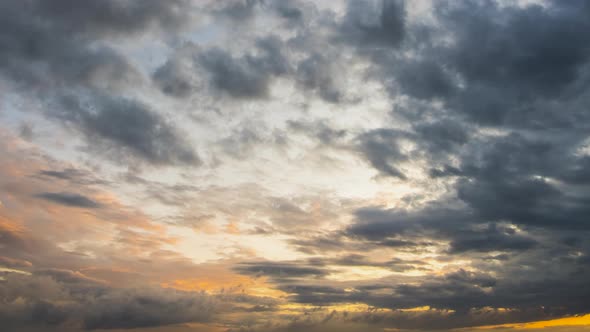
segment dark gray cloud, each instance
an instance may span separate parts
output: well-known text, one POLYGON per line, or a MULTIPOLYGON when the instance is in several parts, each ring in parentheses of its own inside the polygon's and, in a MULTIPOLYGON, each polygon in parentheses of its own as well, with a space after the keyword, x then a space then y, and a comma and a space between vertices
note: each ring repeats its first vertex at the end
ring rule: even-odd
POLYGON ((49 201, 63 205, 75 207, 88 208, 99 208, 101 205, 97 202, 85 196, 73 193, 65 192, 46 192, 34 195, 37 197, 49 201))
POLYGON ((516 234, 514 229, 506 227, 502 227, 495 224, 491 224, 485 229, 481 231, 460 233, 455 235, 450 244, 450 249, 452 253, 459 253, 467 251, 479 251, 483 252, 496 251, 524 251, 532 248, 539 243, 535 240, 528 236, 516 234))
POLYGON ((401 171, 398 164, 404 161, 408 160, 408 156, 404 153, 400 144, 405 135, 403 132, 391 129, 378 129, 363 134, 359 136, 359 149, 372 166, 380 172, 385 175, 399 178, 403 180, 406 179, 406 175, 401 171))
POLYGON ((60 170, 47 169, 39 171, 35 176, 45 180, 52 179, 67 182, 78 185, 108 184, 108 181, 98 178, 91 173, 87 170, 80 169, 74 168, 65 168, 60 170))
POLYGON ((261 54, 256 55, 246 54, 240 57, 235 57, 223 49, 217 48, 208 49, 198 55, 198 62, 210 76, 211 85, 216 89, 229 95, 236 98, 260 98, 267 97, 269 92, 269 84, 274 77, 286 74, 290 69, 290 65, 282 52, 282 42, 278 37, 272 36, 257 40, 256 46, 261 54))
MULTIPOLYGON (((576 127, 589 121, 577 105, 586 93, 584 87, 588 79, 588 62, 590 54, 586 46, 588 36, 574 32, 588 29, 588 11, 585 4, 550 1, 547 5, 503 6, 494 1, 468 1, 458 4, 447 1, 439 1, 434 4, 434 17, 437 24, 429 25, 422 21, 405 24, 405 42, 396 46, 387 51, 377 50, 365 44, 358 46, 360 52, 376 65, 369 70, 383 82, 393 96, 406 95, 421 100, 442 100, 451 112, 478 124, 533 128, 576 127), (538 29, 536 22, 544 22, 543 29, 538 29), (574 37, 564 39, 565 35, 574 37), (447 39, 452 42, 440 42, 447 39)), ((352 12, 359 16, 369 7, 360 2, 354 2, 360 9, 352 12)), ((352 17, 345 20, 355 22, 352 17)), ((355 34, 344 34, 350 38, 355 34)))
POLYGON ((220 3, 218 7, 213 10, 215 14, 221 17, 225 17, 237 22, 249 20, 254 17, 256 8, 262 3, 258 0, 236 0, 234 1, 229 1, 224 3, 220 3))
MULTIPOLYGON (((196 47, 182 57, 193 64, 184 67, 177 58, 173 57, 157 70, 152 77, 165 93, 179 97, 187 96, 194 91, 192 75, 204 75, 213 90, 238 99, 263 99, 269 97, 269 90, 273 80, 280 77, 296 81, 298 89, 316 95, 323 100, 330 103, 337 103, 350 99, 345 97, 342 76, 345 70, 338 52, 319 49, 314 44, 313 29, 309 26, 300 24, 305 20, 304 15, 313 17, 316 10, 313 4, 294 1, 268 2, 250 1, 246 2, 235 2, 221 9, 222 17, 233 16, 225 11, 235 12, 238 17, 234 18, 233 23, 250 21, 254 16, 264 20, 277 15, 288 20, 287 29, 300 31, 297 35, 288 38, 278 35, 270 34, 248 40, 250 46, 246 52, 232 51, 222 47, 196 47), (199 73, 190 73, 196 69, 199 73)), ((184 46, 177 50, 179 54, 183 53, 184 46)))
MULTIPOLYGON (((395 108, 393 115, 407 118, 412 127, 405 132, 385 127, 360 134, 359 151, 380 174, 409 180, 398 165, 404 161, 422 158, 431 165, 430 177, 448 184, 452 196, 413 211, 366 208, 356 212, 357 221, 347 228, 348 236, 371 243, 409 241, 425 238, 438 244, 447 242, 447 254, 477 256, 491 251, 510 264, 532 264, 531 269, 539 273, 548 267, 530 262, 538 255, 555 255, 561 259, 562 269, 586 274, 588 267, 567 259, 567 253, 559 239, 568 237, 570 232, 587 232, 588 178, 588 155, 579 152, 588 140, 587 91, 589 56, 585 31, 589 22, 587 5, 580 3, 549 2, 545 5, 501 6, 493 1, 436 2, 434 14, 437 26, 427 27, 421 24, 406 24, 405 35, 407 42, 391 48, 391 53, 377 52, 366 46, 359 47, 375 66, 372 71, 384 83, 390 95, 410 98, 406 108, 395 108), (410 153, 402 151, 400 143, 407 139, 418 147, 410 153), (448 43, 438 43, 445 36, 453 40, 448 43), (402 51, 413 53, 408 58, 402 51)), ((552 282, 565 289, 569 275, 560 273, 552 282)), ((502 296, 493 291, 486 301, 492 303, 502 296)), ((517 279, 513 270, 502 276, 508 280, 517 279)), ((587 254, 587 248, 578 244, 576 248, 587 254)), ((547 303, 553 293, 545 292, 547 303)))
POLYGON ((546 227, 555 227, 559 228, 566 227, 570 229, 588 229, 588 224, 585 217, 588 212, 588 201, 587 197, 571 198, 566 194, 544 181, 533 179, 529 180, 521 179, 514 181, 503 181, 495 183, 481 181, 476 184, 465 181, 461 181, 458 187, 459 197, 479 212, 484 218, 495 219, 507 219, 519 224, 546 227))
MULTIPOLYGON (((589 295, 584 291, 577 295, 566 282, 556 280, 546 279, 514 282, 509 279, 499 280, 488 275, 464 271, 459 271, 423 283, 419 286, 411 285, 404 285, 396 287, 398 296, 409 302, 404 305, 414 307, 428 305, 438 308, 453 308, 459 311, 464 312, 470 308, 477 307, 481 308, 490 305, 497 308, 508 304, 514 308, 523 308, 541 306, 547 302, 549 310, 561 311, 560 305, 564 305, 573 312, 587 309, 582 300, 589 295)), ((578 278, 572 278, 572 284, 578 284, 583 281, 578 278)), ((391 304, 398 305, 395 300, 391 304)))
POLYGON ((432 245, 428 241, 424 242, 423 236, 432 240, 449 241, 450 253, 455 254, 470 251, 480 252, 501 251, 514 251, 521 252, 529 250, 538 245, 538 241, 530 235, 518 232, 515 227, 499 223, 488 223, 477 214, 468 209, 461 209, 438 207, 433 207, 411 212, 394 210, 385 210, 378 208, 366 208, 356 211, 357 221, 347 229, 348 236, 376 241, 377 244, 384 246, 404 247, 416 245, 432 245))
POLYGON ((286 281, 299 279, 303 277, 308 278, 317 278, 325 275, 328 273, 324 269, 313 266, 304 266, 306 265, 290 262, 244 262, 234 268, 238 272, 245 274, 260 276, 267 276, 272 278, 275 280, 286 281))
POLYGON ((97 297, 84 317, 83 324, 84 328, 89 330, 100 329, 113 329, 118 328, 127 329, 132 328, 160 326, 186 322, 205 322, 209 320, 215 309, 215 303, 203 294, 193 294, 174 291, 151 291, 147 290, 141 291, 131 291, 120 292, 114 291, 97 297))
POLYGON ((406 31, 405 22, 406 18, 405 5, 404 1, 392 0, 383 0, 381 1, 349 1, 347 10, 338 32, 338 37, 347 42, 353 43, 362 48, 367 47, 396 47, 403 41, 406 31))
MULTIPOLYGON (((107 150, 117 150, 118 144, 146 161, 157 164, 192 163, 197 160, 196 155, 185 146, 181 147, 173 127, 154 113, 147 111, 140 102, 125 101, 115 94, 132 86, 141 85, 142 77, 135 65, 111 45, 120 39, 152 32, 175 31, 189 22, 191 11, 186 10, 190 5, 188 1, 176 0, 164 3, 157 1, 133 2, 127 3, 115 0, 81 5, 78 1, 62 0, 50 3, 35 1, 5 1, 0 6, 0 73, 22 90, 39 96, 45 102, 51 98, 64 99, 63 92, 86 88, 86 94, 95 95, 87 101, 96 112, 92 112, 71 101, 67 104, 56 105, 50 103, 47 108, 67 108, 62 117, 51 117, 78 126, 90 141, 106 142, 107 150), (172 146, 171 152, 166 151, 168 146, 172 146)), ((46 114, 54 114, 60 110, 51 109, 46 114)))
POLYGON ((186 23, 189 14, 186 10, 188 2, 184 0, 173 0, 164 4, 158 1, 151 0, 127 3, 112 0, 82 5, 73 0, 59 0, 49 4, 43 1, 33 1, 44 17, 52 17, 71 32, 80 32, 80 27, 82 32, 101 35, 106 34, 132 33, 143 32, 150 26, 155 26, 163 29, 176 28, 186 23))
POLYGON ((122 98, 114 98, 107 95, 99 96, 95 95, 90 97, 89 103, 83 98, 71 95, 62 98, 58 106, 63 108, 58 112, 52 111, 49 115, 60 119, 65 123, 71 125, 85 135, 88 139, 90 147, 95 150, 108 154, 113 153, 120 157, 127 153, 138 158, 156 165, 179 164, 200 164, 199 158, 188 143, 180 135, 177 129, 166 119, 139 101, 122 98))
MULTIPOLYGON (((575 97, 575 91, 568 92, 569 88, 581 77, 583 65, 588 61, 590 53, 584 45, 588 44, 587 35, 576 32, 588 29, 588 11, 578 7, 585 6, 578 3, 551 2, 548 7, 533 5, 522 8, 511 7, 503 8, 493 2, 467 2, 460 6, 441 5, 438 12, 441 19, 452 31, 457 41, 446 51, 449 63, 467 83, 456 104, 459 111, 463 112, 476 121, 484 123, 502 123, 506 121, 519 122, 520 125, 530 125, 527 108, 535 105, 537 101, 545 101, 575 97), (539 30, 537 22, 543 21, 543 28, 539 30), (566 35, 572 37, 564 39, 566 35)), ((546 118, 547 124, 554 122, 546 118)))
POLYGON ((4 1, 1 6, 0 46, 1 72, 8 75, 18 83, 25 83, 32 88, 39 88, 47 84, 102 84, 95 79, 99 73, 112 83, 135 79, 135 70, 123 56, 105 44, 97 43, 101 38, 143 33, 150 29, 176 29, 188 21, 188 11, 181 9, 189 4, 182 0, 176 0, 163 4, 157 1, 134 2, 127 4, 115 0, 83 5, 76 1, 62 0, 51 3, 36 1, 4 1), (33 62, 45 66, 32 66, 33 62))
POLYGON ((294 24, 301 23, 304 19, 307 13, 312 10, 313 6, 312 4, 303 1, 293 0, 282 1, 272 2, 271 4, 274 8, 280 17, 286 19, 289 23, 294 24))
MULTIPOLYGON (((447 255, 457 255, 476 261, 475 269, 482 271, 493 271, 493 274, 463 270, 450 273, 442 277, 417 277, 411 282, 396 279, 375 281, 367 285, 353 285, 354 291, 350 290, 351 285, 312 286, 304 283, 303 279, 287 282, 275 279, 281 289, 295 294, 293 300, 304 303, 340 303, 359 302, 378 307, 398 309, 426 306, 444 310, 453 309, 455 313, 431 326, 428 319, 423 318, 418 322, 411 323, 400 317, 389 322, 394 326, 428 328, 439 327, 452 328, 483 324, 496 324, 506 321, 540 319, 535 315, 531 315, 531 310, 543 306, 546 310, 544 315, 558 315, 580 313, 588 310, 585 300, 588 295, 585 291, 578 293, 571 288, 573 284, 582 285, 590 270, 587 260, 589 249, 574 237, 566 236, 572 227, 521 229, 511 224, 500 222, 491 223, 478 212, 465 205, 450 202, 446 205, 433 205, 411 211, 373 207, 360 209, 356 213, 357 220, 345 230, 344 237, 340 233, 307 241, 299 240, 295 244, 310 252, 325 252, 329 250, 359 252, 389 248, 389 241, 396 247, 430 246, 439 250, 441 262, 454 260, 447 255), (487 308, 498 308, 510 307, 516 310, 509 316, 490 317, 479 321, 477 310, 487 308), (583 259, 572 259, 570 245, 575 246, 577 252, 584 252, 583 259), (502 266, 496 265, 498 260, 502 260, 502 266), (391 290, 384 295, 384 289, 391 290)), ((386 268, 396 271, 419 270, 426 267, 423 263, 396 259, 380 262, 373 262, 365 256, 353 254, 336 258, 313 259, 306 263, 319 267, 332 266, 373 266, 386 268)))
POLYGON ((155 289, 126 289, 112 288, 96 282, 80 273, 66 270, 47 270, 35 272, 31 275, 9 273, 4 275, 4 280, 0 282, 0 302, 3 306, 0 310, 0 318, 8 331, 16 331, 24 328, 36 327, 61 330, 129 329, 144 327, 153 327, 188 322, 207 322, 218 308, 215 300, 205 294, 189 293, 172 290, 155 289))
POLYGON ((153 73, 152 78, 158 87, 166 94, 176 97, 187 97, 197 92, 202 87, 197 83, 204 79, 210 88, 209 92, 217 93, 236 99, 265 99, 270 97, 270 89, 274 80, 281 77, 295 80, 301 88, 307 91, 316 91, 321 98, 331 102, 336 102, 339 94, 333 81, 331 63, 320 54, 308 57, 298 62, 293 59, 291 52, 291 45, 277 35, 271 34, 251 40, 252 47, 246 52, 233 52, 225 48, 216 46, 207 48, 189 43, 177 49, 173 56, 153 73))
POLYGON ((429 99, 446 98, 452 96, 456 88, 455 84, 449 74, 447 74, 441 65, 433 61, 415 61, 410 60, 397 64, 396 80, 400 83, 400 88, 401 92, 415 98, 429 100, 429 99))
POLYGON ((580 286, 584 283, 583 276, 571 276, 571 283, 544 277, 522 281, 515 281, 509 278, 498 278, 487 273, 459 270, 442 276, 426 278, 417 283, 378 281, 365 285, 359 285, 351 289, 350 285, 341 286, 336 283, 320 285, 286 283, 278 285, 282 290, 293 294, 292 300, 301 303, 323 305, 360 302, 379 308, 389 308, 394 310, 391 317, 383 316, 377 312, 371 317, 356 317, 356 319, 375 324, 379 322, 398 328, 423 329, 446 329, 496 324, 519 321, 539 320, 562 315, 582 313, 588 310, 585 301, 589 295, 585 287, 580 293, 569 286, 574 285, 580 286), (418 313, 398 312, 399 309, 421 307, 428 306, 436 310, 418 313), (508 311, 498 311, 489 308, 508 308, 512 309, 508 311))
POLYGON ((446 153, 451 152, 456 148, 468 143, 469 137, 469 132, 467 127, 460 122, 446 119, 442 119, 435 122, 429 123, 417 123, 414 128, 420 139, 418 141, 421 145, 425 146, 430 154, 436 156, 440 153, 446 153))
POLYGON ((434 176, 453 176, 460 177, 456 185, 458 197, 479 213, 481 217, 490 220, 509 220, 517 224, 545 227, 566 227, 570 229, 587 229, 588 225, 584 217, 587 212, 588 189, 584 188, 575 192, 569 192, 572 184, 585 184, 587 157, 575 154, 580 136, 574 132, 554 137, 545 135, 527 137, 519 134, 512 134, 505 137, 494 138, 481 143, 477 150, 467 152, 458 167, 446 165, 441 169, 435 170, 434 176))
POLYGON ((299 83, 305 90, 314 91, 324 100, 331 103, 338 103, 342 98, 342 93, 336 82, 335 71, 332 64, 332 60, 327 58, 319 53, 315 53, 302 61, 298 63, 296 70, 297 79, 299 83))
POLYGON ((378 208, 364 208, 356 212, 358 221, 347 228, 348 236, 370 240, 379 245, 389 247, 401 247, 426 246, 436 244, 428 241, 424 241, 424 236, 432 241, 449 241, 450 252, 455 254, 468 251, 488 252, 493 251, 526 251, 537 245, 537 241, 529 235, 519 233, 512 227, 495 223, 486 223, 486 219, 480 219, 478 215, 467 209, 463 209, 439 207, 431 207, 411 212, 400 210, 385 210, 378 208))
POLYGON ((61 171, 47 170, 43 170, 39 172, 39 175, 65 180, 70 180, 81 175, 79 171, 75 169, 71 168, 69 169, 65 169, 61 171))
POLYGON ((187 71, 192 70, 192 68, 187 68, 178 60, 171 59, 155 71, 153 75, 153 80, 164 93, 176 97, 188 97, 195 89, 195 87, 191 76, 187 71))
POLYGON ((294 0, 268 1, 262 0, 236 0, 234 1, 224 1, 214 5, 212 11, 214 15, 220 18, 226 19, 232 24, 247 24, 259 17, 265 12, 273 14, 286 21, 288 27, 294 27, 304 22, 308 16, 315 11, 315 4, 306 1, 294 0))
MULTIPOLYGON (((493 211, 497 211, 495 218, 520 219, 520 223, 558 223, 549 211, 541 212, 530 209, 554 207, 579 227, 584 223, 575 217, 584 213, 585 198, 579 196, 573 199, 557 185, 531 176, 545 176, 569 182, 574 178, 583 182, 587 175, 587 156, 576 155, 575 150, 587 136, 588 118, 584 111, 588 102, 588 95, 584 87, 588 79, 589 54, 585 35, 573 31, 585 31, 589 22, 587 6, 579 3, 550 2, 546 5, 502 6, 493 1, 470 1, 459 4, 441 1, 435 4, 436 26, 429 27, 422 22, 406 25, 405 35, 410 41, 398 46, 399 52, 386 53, 373 51, 365 53, 375 66, 372 70, 394 96, 406 95, 417 101, 407 110, 398 113, 412 122, 414 131, 406 136, 428 152, 424 156, 431 164, 445 163, 432 171, 432 175, 465 176, 471 180, 459 182, 460 197, 483 212, 484 217, 490 218, 493 211), (528 130, 527 134, 517 133, 471 140, 474 129, 479 130, 483 126, 503 131, 528 130), (521 216, 503 214, 502 202, 515 207, 521 216), (485 157, 479 153, 480 145, 485 152, 489 146, 506 149, 485 157), (509 192, 528 201, 522 206, 504 193, 509 192), (428 108, 424 103, 434 100, 442 101, 443 107, 428 108), (451 159, 459 160, 463 167, 460 169, 447 163, 451 159), (476 165, 478 158, 488 158, 489 166, 476 165), (506 197, 505 201, 489 204, 496 197, 506 197), (451 38, 451 43, 438 43, 437 39, 451 38), (544 22, 542 30, 537 28, 536 22, 544 22), (563 210, 564 199, 568 202, 568 211, 563 210), (564 35, 576 35, 573 39, 563 39, 564 35), (401 51, 411 52, 412 56, 404 56, 401 51)), ((367 141, 361 148, 367 160, 382 174, 400 178, 403 174, 395 164, 404 158, 391 133, 388 142, 374 132, 385 132, 390 129, 383 128, 363 135, 367 141)))

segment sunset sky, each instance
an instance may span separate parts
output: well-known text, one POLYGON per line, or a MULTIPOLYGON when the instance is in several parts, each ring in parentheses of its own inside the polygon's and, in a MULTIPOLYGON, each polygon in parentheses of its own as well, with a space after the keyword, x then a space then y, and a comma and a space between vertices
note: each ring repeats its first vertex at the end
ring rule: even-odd
POLYGON ((0 332, 132 332, 519 332, 590 332, 590 1, 534 0, 324 0, 0 0, 0 332))

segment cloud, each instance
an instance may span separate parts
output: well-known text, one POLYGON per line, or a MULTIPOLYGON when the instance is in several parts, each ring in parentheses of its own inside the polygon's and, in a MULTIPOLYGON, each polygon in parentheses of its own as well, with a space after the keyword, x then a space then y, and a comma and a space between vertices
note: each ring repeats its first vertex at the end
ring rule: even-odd
POLYGON ((359 138, 359 151, 365 156, 372 166, 383 174, 405 180, 406 176, 399 168, 398 164, 408 159, 400 144, 405 135, 400 131, 385 129, 378 129, 362 134, 359 138))
MULTIPOLYGON (((25 3, 16 1, 3 2, 1 10, 3 19, 0 28, 0 58, 5 65, 0 68, 0 73, 23 91, 35 91, 43 100, 60 99, 70 99, 67 103, 43 105, 52 108, 66 108, 60 116, 49 117, 79 126, 89 140, 100 139, 115 142, 106 149, 116 149, 119 143, 147 161, 162 164, 177 162, 192 163, 197 160, 196 155, 185 146, 181 146, 173 127, 139 102, 111 95, 116 90, 123 90, 131 86, 141 85, 142 76, 137 68, 124 55, 109 44, 106 39, 128 37, 153 32, 178 29, 189 21, 190 12, 185 10, 190 3, 180 0, 175 0, 165 4, 154 1, 124 4, 119 1, 111 1, 83 6, 75 1, 63 0, 49 5, 42 1, 29 1, 25 3), (84 87, 91 96, 87 101, 98 111, 93 113, 71 100, 73 95, 62 90, 77 90, 84 87), (123 130, 117 126, 122 124, 136 126, 134 130, 123 130), (176 146, 169 155, 161 145, 176 146)), ((54 114, 60 110, 50 109, 46 114, 54 114)))
POLYGON ((464 112, 477 122, 503 121, 523 113, 524 109, 517 104, 557 98, 578 79, 582 65, 589 60, 590 53, 583 46, 587 37, 573 32, 586 30, 588 23, 586 10, 580 10, 579 4, 564 4, 557 2, 552 2, 546 7, 531 5, 524 8, 510 7, 503 8, 492 2, 481 3, 467 2, 460 6, 440 5, 439 16, 453 31, 456 41, 447 51, 450 63, 466 81, 466 88, 461 98, 465 100, 463 105, 460 101, 457 110, 464 112), (490 109, 495 101, 489 98, 498 93, 502 95, 501 99, 495 102, 506 107, 490 109), (567 34, 575 36, 573 40, 565 41, 560 37, 567 34), (544 28, 539 30, 534 22, 544 21, 544 28), (491 96, 482 95, 489 92, 491 96))
POLYGON ((51 116, 58 118, 68 124, 73 126, 86 136, 89 142, 97 142, 88 146, 92 149, 107 154, 114 153, 117 158, 128 152, 139 159, 155 165, 187 164, 198 165, 200 160, 188 142, 182 138, 179 132, 169 121, 140 102, 135 100, 123 98, 114 98, 107 95, 90 97, 90 107, 86 102, 85 98, 74 96, 66 96, 60 101, 61 111, 52 113, 51 116))
POLYGON ((56 178, 64 180, 70 180, 80 175, 80 173, 78 170, 69 168, 71 169, 64 169, 63 171, 45 170, 40 171, 39 174, 43 176, 47 176, 56 178))
POLYGON ((482 231, 468 232, 455 236, 450 245, 450 249, 452 253, 458 253, 468 251, 479 251, 483 252, 496 251, 524 251, 532 248, 539 243, 532 238, 527 236, 516 234, 514 229, 510 228, 504 228, 495 224, 492 224, 482 231))
POLYGON ((99 208, 101 205, 97 202, 89 198, 75 193, 59 192, 54 193, 52 192, 46 192, 44 193, 40 193, 34 196, 42 199, 63 205, 75 207, 88 208, 99 208))
POLYGON ((425 61, 409 60, 398 64, 399 72, 395 72, 396 78, 403 93, 415 98, 427 100, 431 99, 440 98, 446 99, 450 97, 454 94, 456 87, 449 74, 445 72, 442 66, 433 61, 425 61))
POLYGON ((486 223, 486 219, 478 219, 478 215, 468 210, 441 208, 425 208, 414 212, 391 210, 385 210, 377 208, 365 208, 357 211, 357 221, 347 228, 347 236, 375 241, 377 245, 398 247, 425 246, 432 244, 428 242, 420 242, 420 238, 427 237, 433 240, 442 240, 449 241, 450 253, 455 254, 471 251, 481 252, 502 251, 510 251, 523 252, 531 249, 538 245, 538 241, 533 237, 517 230, 513 225, 505 225, 501 223, 486 223))
POLYGON ((269 276, 279 280, 283 280, 298 279, 302 277, 310 278, 324 276, 327 272, 319 268, 311 266, 304 266, 300 264, 292 264, 287 262, 283 263, 279 262, 245 262, 235 267, 235 271, 242 273, 263 276, 269 276))
MULTIPOLYGON (((11 221, 6 218, 0 216, 0 243, 2 247, 5 251, 4 254, 8 254, 10 251, 23 252, 28 252, 33 249, 37 249, 34 245, 26 236, 23 227, 11 221)), ((9 259, 13 259, 12 257, 8 257, 9 259)))
POLYGON ((90 330, 98 329, 133 328, 159 326, 185 322, 204 322, 209 320, 215 309, 215 304, 206 295, 167 290, 167 291, 140 290, 132 291, 110 292, 96 298, 83 319, 84 328, 90 330))
POLYGON ((92 85, 103 84, 96 79, 105 76, 111 83, 137 80, 136 71, 123 55, 106 45, 90 47, 96 39, 143 33, 151 28, 170 29, 176 28, 186 22, 185 11, 178 9, 187 4, 182 1, 174 1, 165 5, 152 1, 142 3, 124 5, 118 1, 108 1, 98 5, 82 6, 74 1, 64 0, 49 5, 42 1, 29 1, 25 3, 11 0, 2 4, 2 49, 0 57, 5 65, 1 71, 19 83, 38 89, 45 84, 87 84, 92 85), (45 69, 41 66, 29 66, 33 62, 45 64, 45 69))
POLYGON ((19 132, 20 137, 24 139, 25 140, 31 141, 32 140, 34 136, 34 132, 33 128, 30 124, 26 123, 22 123, 20 127, 19 132))
POLYGON ((15 259, 8 257, 0 256, 0 265, 11 268, 27 268, 32 267, 32 263, 28 261, 24 260, 15 259))
POLYGON ((189 71, 194 70, 190 65, 184 64, 180 59, 170 59, 163 65, 156 70, 152 76, 153 80, 159 87, 163 93, 176 97, 187 97, 196 89, 195 85, 189 71))
POLYGON ((282 42, 278 37, 270 36, 256 42, 260 55, 253 55, 247 54, 240 57, 235 57, 220 48, 213 48, 205 51, 198 55, 198 63, 210 76, 210 81, 213 88, 225 93, 234 98, 263 98, 268 96, 270 83, 272 78, 285 74, 290 70, 290 66, 282 52, 282 42))
POLYGON ((204 294, 158 289, 129 289, 113 288, 94 283, 82 274, 65 270, 61 271, 54 271, 41 272, 28 276, 20 274, 8 274, 0 285, 0 300, 3 305, 0 314, 9 330, 16 330, 18 326, 40 326, 69 328, 89 330, 104 329, 154 327, 186 322, 206 322, 217 309, 216 301, 204 294))
POLYGON ((580 2, 547 1, 534 3, 371 0, 339 2, 283 1, 105 1, 83 5, 73 0, 0 2, 0 84, 8 90, 2 119, 27 142, 0 132, 0 249, 0 319, 8 330, 114 330, 200 327, 241 331, 404 329, 428 331, 540 320, 589 312, 590 232, 589 83, 590 79, 589 6, 580 2), (119 174, 121 165, 132 167, 119 174), (145 165, 145 174, 134 174, 145 165))
POLYGON ((340 26, 339 37, 348 42, 359 45, 359 47, 396 47, 403 41, 406 32, 405 23, 406 15, 404 2, 396 0, 385 0, 381 1, 369 1, 363 2, 353 1, 349 1, 346 13, 340 26))
POLYGON ((35 176, 45 180, 48 179, 55 179, 60 180, 66 183, 71 183, 81 185, 88 185, 101 184, 105 185, 109 183, 107 180, 98 178, 95 175, 88 171, 81 169, 68 167, 61 169, 44 169, 39 171, 35 176))
POLYGON ((296 71, 297 79, 299 83, 304 89, 317 92, 320 97, 324 100, 331 103, 338 103, 343 98, 341 89, 338 85, 336 75, 336 69, 331 60, 328 59, 320 53, 316 53, 298 63, 296 71))
POLYGON ((232 1, 225 3, 223 3, 217 8, 212 12, 222 17, 226 17, 230 19, 238 22, 248 20, 254 16, 256 7, 261 3, 257 0, 238 0, 236 1, 232 1))
POLYGON ((335 145, 345 138, 348 134, 347 130, 343 129, 339 129, 333 128, 330 124, 323 122, 316 122, 314 123, 302 121, 289 121, 288 124, 289 129, 297 133, 305 134, 314 138, 318 140, 322 144, 327 146, 331 146, 335 145))

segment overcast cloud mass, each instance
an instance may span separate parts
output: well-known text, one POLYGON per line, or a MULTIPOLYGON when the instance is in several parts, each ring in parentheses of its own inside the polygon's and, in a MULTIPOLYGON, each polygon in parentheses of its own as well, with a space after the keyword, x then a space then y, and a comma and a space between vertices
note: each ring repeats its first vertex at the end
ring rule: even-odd
POLYGON ((590 32, 590 2, 582 0, 415 0, 213 0, 0 0, 0 330, 8 332, 144 331, 189 332, 472 331, 476 330, 558 332, 590 331, 590 32))

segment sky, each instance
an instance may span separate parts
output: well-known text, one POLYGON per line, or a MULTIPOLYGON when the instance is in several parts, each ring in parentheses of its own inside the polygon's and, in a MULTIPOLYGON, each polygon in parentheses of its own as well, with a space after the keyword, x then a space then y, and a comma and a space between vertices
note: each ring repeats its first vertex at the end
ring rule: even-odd
POLYGON ((590 332, 590 33, 590 1, 513 0, 315 0, 1 0, 0 5, 0 330, 8 332, 131 332, 475 332, 590 332))

